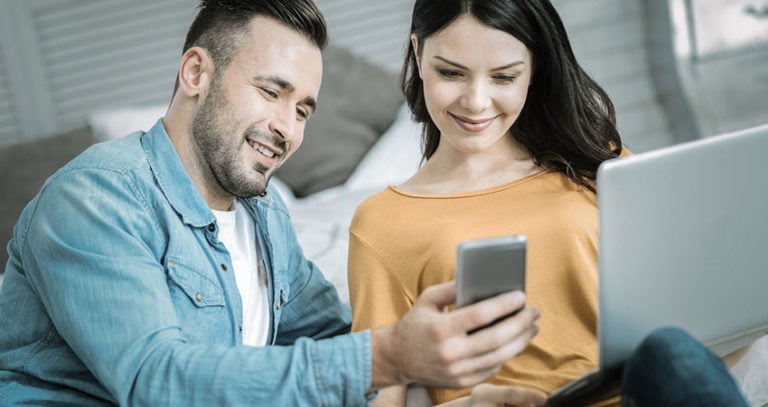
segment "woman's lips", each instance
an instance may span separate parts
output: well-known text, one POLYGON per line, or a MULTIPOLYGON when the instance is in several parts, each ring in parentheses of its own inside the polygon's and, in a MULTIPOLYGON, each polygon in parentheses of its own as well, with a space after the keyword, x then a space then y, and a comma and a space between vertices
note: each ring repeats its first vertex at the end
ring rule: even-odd
POLYGON ((484 119, 472 119, 461 116, 454 115, 449 113, 449 114, 462 129, 468 132, 474 133, 478 133, 483 131, 487 129, 494 121, 497 118, 495 117, 484 119))

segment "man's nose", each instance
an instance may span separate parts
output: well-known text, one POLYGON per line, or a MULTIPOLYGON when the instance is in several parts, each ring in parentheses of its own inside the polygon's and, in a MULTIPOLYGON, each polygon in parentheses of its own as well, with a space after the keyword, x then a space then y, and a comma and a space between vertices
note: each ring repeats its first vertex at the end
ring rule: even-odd
POLYGON ((292 138, 295 133, 297 124, 297 114, 294 108, 290 107, 286 107, 277 110, 274 115, 274 116, 270 121, 269 128, 272 132, 277 134, 285 141, 292 141, 292 138))

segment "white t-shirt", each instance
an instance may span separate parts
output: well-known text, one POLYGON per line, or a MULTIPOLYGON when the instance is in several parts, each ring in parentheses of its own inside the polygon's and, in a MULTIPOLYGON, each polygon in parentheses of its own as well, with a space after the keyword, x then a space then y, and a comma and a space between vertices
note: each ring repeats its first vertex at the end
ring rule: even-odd
POLYGON ((219 229, 218 238, 229 251, 238 289, 241 297, 243 309, 243 341, 244 345, 259 346, 266 346, 270 319, 266 276, 259 272, 259 261, 256 247, 258 243, 256 238, 255 221, 244 206, 237 200, 234 211, 220 211, 212 210, 218 221, 219 229))

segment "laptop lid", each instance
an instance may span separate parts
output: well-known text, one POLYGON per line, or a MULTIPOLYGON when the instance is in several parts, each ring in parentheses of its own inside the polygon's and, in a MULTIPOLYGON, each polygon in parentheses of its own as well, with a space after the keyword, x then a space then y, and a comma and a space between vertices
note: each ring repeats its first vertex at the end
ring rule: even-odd
POLYGON ((598 171, 598 199, 600 224, 598 337, 601 369, 617 366, 626 360, 642 339, 655 329, 664 326, 677 326, 687 330, 716 353, 722 355, 737 349, 768 332, 768 167, 764 163, 768 154, 768 125, 696 141, 605 162, 598 171))

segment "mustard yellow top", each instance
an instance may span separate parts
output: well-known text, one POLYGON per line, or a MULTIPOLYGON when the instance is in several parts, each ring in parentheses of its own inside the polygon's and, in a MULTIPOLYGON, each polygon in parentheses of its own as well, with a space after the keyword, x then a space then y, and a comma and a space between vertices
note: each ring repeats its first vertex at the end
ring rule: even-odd
MULTIPOLYGON (((576 185, 560 172, 543 171, 522 179, 489 189, 449 195, 415 195, 390 187, 370 197, 357 208, 350 229, 348 272, 351 304, 353 312, 353 330, 362 330, 394 324, 410 309, 415 300, 426 287, 454 279, 456 246, 463 240, 511 234, 525 234, 528 239, 526 289, 528 303, 541 307, 540 331, 523 353, 510 361, 488 382, 533 387, 548 393, 594 368, 597 362, 596 328, 597 288, 598 213, 594 194, 576 185)), ((470 393, 470 389, 459 390, 432 388, 428 390, 435 405, 470 393)))

